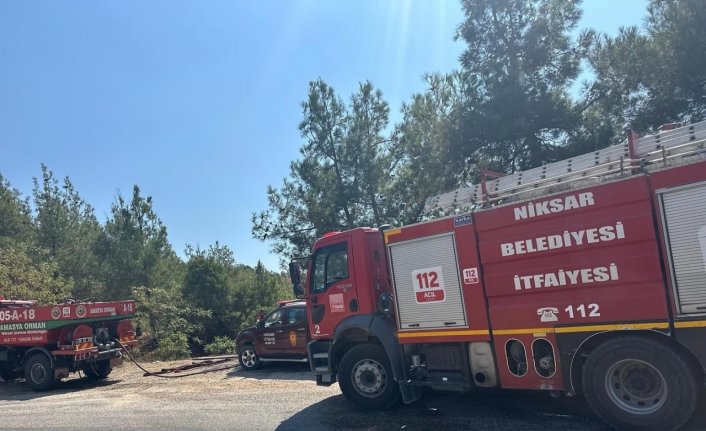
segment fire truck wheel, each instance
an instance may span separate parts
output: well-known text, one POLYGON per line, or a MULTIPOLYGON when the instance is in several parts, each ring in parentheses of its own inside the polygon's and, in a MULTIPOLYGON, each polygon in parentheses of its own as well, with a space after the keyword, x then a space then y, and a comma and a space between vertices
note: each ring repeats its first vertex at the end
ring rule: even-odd
POLYGON ((603 343, 589 355, 584 366, 582 379, 585 396, 596 414, 609 423, 622 429, 629 430, 665 431, 678 429, 690 418, 696 406, 697 394, 696 379, 689 365, 678 352, 664 344, 648 338, 632 337, 621 337, 603 343))
POLYGON ((46 391, 52 389, 56 383, 56 380, 54 376, 54 370, 48 357, 45 354, 39 353, 30 357, 25 366, 25 376, 27 383, 32 390, 37 391, 46 391))
POLYGON ((384 350, 379 346, 367 344, 362 344, 353 347, 344 355, 339 365, 338 374, 338 380, 342 393, 353 403, 361 408, 373 410, 385 410, 394 406, 400 400, 400 392, 397 384, 394 379, 391 366, 384 350))
POLYGON ((247 371, 252 371, 257 369, 261 366, 261 361, 257 355, 254 347, 248 344, 242 347, 240 351, 239 358, 240 363, 243 369, 247 371))
POLYGON ((99 380, 107 378, 112 371, 110 360, 101 360, 92 362, 83 367, 82 370, 87 378, 91 380, 99 380))

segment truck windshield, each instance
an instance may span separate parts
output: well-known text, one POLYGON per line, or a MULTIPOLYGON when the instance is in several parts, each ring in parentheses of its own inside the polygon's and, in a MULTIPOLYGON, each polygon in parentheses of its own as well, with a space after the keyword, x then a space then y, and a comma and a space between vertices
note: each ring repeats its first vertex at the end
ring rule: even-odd
POLYGON ((347 247, 346 243, 340 243, 319 249, 316 253, 313 262, 313 273, 311 279, 311 293, 319 293, 325 291, 329 286, 338 281, 346 279, 349 277, 347 247))

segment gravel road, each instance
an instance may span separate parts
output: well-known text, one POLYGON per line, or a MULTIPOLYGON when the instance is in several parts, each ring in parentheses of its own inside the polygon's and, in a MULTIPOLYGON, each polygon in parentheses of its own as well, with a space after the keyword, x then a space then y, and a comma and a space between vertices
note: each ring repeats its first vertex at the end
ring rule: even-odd
MULTIPOLYGON (((336 385, 329 387, 317 387, 305 364, 270 364, 255 372, 246 372, 237 367, 196 376, 170 380, 142 376, 142 372, 128 362, 103 382, 93 382, 80 378, 63 381, 55 391, 38 394, 28 390, 22 382, 0 383, 0 428, 6 430, 346 430, 483 430, 557 431, 561 430, 586 431, 607 429, 579 399, 552 399, 544 394, 534 392, 504 391, 463 394, 430 391, 418 402, 383 412, 360 412, 347 402, 336 385)), ((693 431, 706 429, 706 395, 685 430, 693 431)), ((184 362, 146 364, 147 369, 154 370, 184 364, 184 362)))

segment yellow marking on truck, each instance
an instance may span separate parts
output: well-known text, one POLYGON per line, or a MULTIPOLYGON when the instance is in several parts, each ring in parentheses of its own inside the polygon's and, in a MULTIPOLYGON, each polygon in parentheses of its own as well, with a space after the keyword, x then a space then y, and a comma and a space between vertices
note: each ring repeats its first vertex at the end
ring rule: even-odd
POLYGON ((706 327, 706 321, 683 321, 679 322, 675 322, 674 325, 677 328, 691 328, 702 327, 706 327))
POLYGON ((601 325, 579 326, 565 327, 555 328, 556 333, 592 332, 612 330, 630 330, 653 329, 668 329, 669 325, 668 322, 653 322, 651 323, 641 323, 633 324, 627 323, 621 324, 601 325))
POLYGON ((387 243, 388 242, 389 236, 400 234, 402 231, 401 227, 396 229, 385 230, 384 235, 385 243, 387 243))
MULTIPOLYGON (((493 335, 505 335, 528 334, 532 334, 536 336, 546 336, 547 333, 558 333, 595 332, 615 330, 630 330, 653 329, 668 329, 669 325, 668 322, 654 322, 650 323, 629 323, 619 324, 597 325, 572 326, 552 328, 535 328, 511 329, 493 330, 493 335)), ((706 326, 704 321, 702 326, 706 326)), ((682 322, 685 323, 692 323, 690 322, 682 322)))
POLYGON ((526 334, 542 334, 546 335, 547 332, 553 333, 554 332, 553 328, 528 328, 526 329, 512 329, 494 330, 492 331, 494 335, 505 335, 526 334))
POLYGON ((403 338, 428 337, 431 336, 457 336, 480 335, 489 335, 489 330, 452 330, 450 331, 439 331, 417 332, 398 332, 398 337, 403 338))

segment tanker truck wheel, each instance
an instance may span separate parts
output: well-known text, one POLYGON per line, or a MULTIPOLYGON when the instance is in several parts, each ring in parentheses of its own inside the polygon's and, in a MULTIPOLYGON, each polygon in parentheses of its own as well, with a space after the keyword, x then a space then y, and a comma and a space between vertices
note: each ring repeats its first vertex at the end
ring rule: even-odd
POLYGON ((383 410, 388 409, 395 405, 400 399, 400 393, 398 385, 394 379, 391 366, 384 349, 376 345, 362 344, 353 347, 344 355, 339 365, 338 374, 339 385, 344 396, 360 408, 372 410, 383 410))
POLYGON ((51 389, 55 386, 56 382, 54 375, 54 370, 51 365, 50 359, 44 353, 39 353, 30 357, 25 366, 25 375, 26 381, 30 388, 35 391, 46 391, 51 389))
POLYGON ((102 360, 89 363, 81 369, 87 378, 91 380, 99 380, 107 378, 112 371, 110 360, 102 360))
POLYGON ((621 429, 629 430, 662 431, 675 430, 684 425, 694 412, 698 395, 696 384, 696 378, 689 365, 676 351, 664 344, 649 338, 639 337, 621 337, 606 342, 594 350, 588 357, 584 366, 582 379, 585 397, 597 415, 610 424, 621 429))

